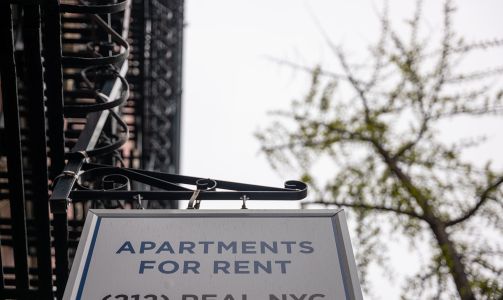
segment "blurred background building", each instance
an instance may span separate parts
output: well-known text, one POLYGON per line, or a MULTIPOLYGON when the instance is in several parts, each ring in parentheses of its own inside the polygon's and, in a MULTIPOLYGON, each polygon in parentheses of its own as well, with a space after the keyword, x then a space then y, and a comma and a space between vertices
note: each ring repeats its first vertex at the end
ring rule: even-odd
MULTIPOLYGON (((90 207, 123 208, 132 207, 137 204, 122 201, 82 202, 69 204, 66 217, 51 217, 48 199, 53 195, 69 193, 64 189, 74 184, 76 175, 85 161, 99 164, 175 173, 179 171, 180 159, 181 79, 183 24, 183 0, 155 0, 27 1, 10 0, 0 3, 0 61, 1 65, 0 130, 0 222, 1 247, 0 299, 46 299, 61 298, 69 266, 55 267, 59 262, 72 261, 87 211, 90 207), (59 234, 62 239, 54 239, 59 234)), ((176 208, 176 202, 150 202, 141 204, 150 208, 176 208)), ((117 187, 117 179, 108 184, 104 178, 102 185, 109 190, 128 189, 129 182, 117 187)))

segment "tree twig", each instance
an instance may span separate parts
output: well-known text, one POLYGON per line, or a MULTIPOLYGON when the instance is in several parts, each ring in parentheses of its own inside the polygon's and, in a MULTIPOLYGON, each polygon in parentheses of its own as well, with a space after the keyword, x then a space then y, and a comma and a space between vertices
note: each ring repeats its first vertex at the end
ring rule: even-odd
POLYGON ((312 204, 333 205, 355 208, 371 210, 377 210, 396 213, 404 215, 409 215, 407 216, 420 219, 424 219, 424 217, 411 210, 402 210, 397 208, 379 205, 368 204, 360 203, 352 203, 333 201, 327 202, 329 201, 316 201, 312 202, 305 203, 307 204, 312 204))
POLYGON ((455 225, 460 223, 468 219, 474 215, 482 206, 486 201, 490 199, 490 193, 499 187, 503 182, 503 176, 501 176, 494 182, 487 187, 481 194, 478 201, 471 209, 467 211, 461 216, 457 218, 450 221, 446 222, 446 227, 455 225))

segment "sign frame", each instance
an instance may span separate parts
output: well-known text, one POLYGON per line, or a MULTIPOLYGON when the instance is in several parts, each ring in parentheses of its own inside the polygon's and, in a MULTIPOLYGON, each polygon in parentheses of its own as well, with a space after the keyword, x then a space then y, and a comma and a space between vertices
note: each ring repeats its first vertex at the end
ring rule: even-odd
POLYGON ((252 218, 257 217, 261 218, 316 217, 326 217, 331 219, 336 243, 337 255, 340 265, 342 274, 342 278, 346 299, 363 300, 362 293, 358 277, 357 269, 351 244, 346 218, 343 209, 283 210, 254 210, 250 209, 244 210, 124 210, 102 209, 90 209, 88 213, 66 287, 63 299, 66 300, 81 299, 81 295, 84 288, 86 279, 102 218, 158 218, 162 217, 175 218, 186 218, 190 217, 203 218, 224 218, 239 217, 252 218))

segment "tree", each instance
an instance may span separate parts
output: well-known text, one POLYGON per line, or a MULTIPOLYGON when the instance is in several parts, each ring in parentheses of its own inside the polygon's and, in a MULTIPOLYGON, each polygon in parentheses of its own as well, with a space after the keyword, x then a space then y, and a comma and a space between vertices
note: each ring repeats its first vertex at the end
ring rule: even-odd
POLYGON ((365 66, 350 63, 344 51, 325 37, 340 66, 340 73, 332 72, 319 66, 311 69, 288 62, 280 62, 312 73, 312 83, 305 99, 293 102, 291 109, 275 112, 275 120, 271 126, 256 134, 273 168, 291 167, 301 172, 314 191, 313 199, 306 206, 317 204, 328 206, 344 207, 356 221, 355 234, 357 258, 364 287, 367 280, 367 269, 370 263, 380 259, 380 247, 387 231, 404 236, 414 245, 427 241, 431 254, 418 274, 410 279, 403 292, 403 298, 419 298, 451 299, 457 295, 462 299, 503 299, 503 250, 501 237, 503 233, 503 172, 493 167, 489 161, 484 167, 465 158, 466 151, 482 143, 485 139, 475 138, 464 139, 452 143, 444 141, 441 135, 442 124, 447 120, 488 117, 502 112, 502 93, 492 79, 503 72, 502 68, 486 69, 470 73, 459 71, 458 63, 476 51, 488 51, 503 45, 501 40, 466 43, 453 30, 451 22, 455 10, 450 0, 443 4, 443 25, 440 41, 431 46, 431 35, 422 36, 422 2, 418 1, 414 16, 407 22, 410 32, 405 38, 392 28, 386 9, 380 14, 381 34, 377 44, 371 47, 371 65, 365 66), (334 162, 332 178, 324 182, 313 175, 313 166, 320 157, 334 162))

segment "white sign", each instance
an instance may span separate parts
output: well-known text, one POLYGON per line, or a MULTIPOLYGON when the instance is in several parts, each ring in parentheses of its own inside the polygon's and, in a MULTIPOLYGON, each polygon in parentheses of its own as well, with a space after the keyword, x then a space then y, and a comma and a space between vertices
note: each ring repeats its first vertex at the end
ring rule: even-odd
POLYGON ((317 300, 362 299, 362 295, 343 210, 233 210, 229 211, 193 210, 144 210, 140 211, 124 210, 90 210, 84 229, 65 292, 64 299, 133 300, 147 299, 154 300, 317 300))

